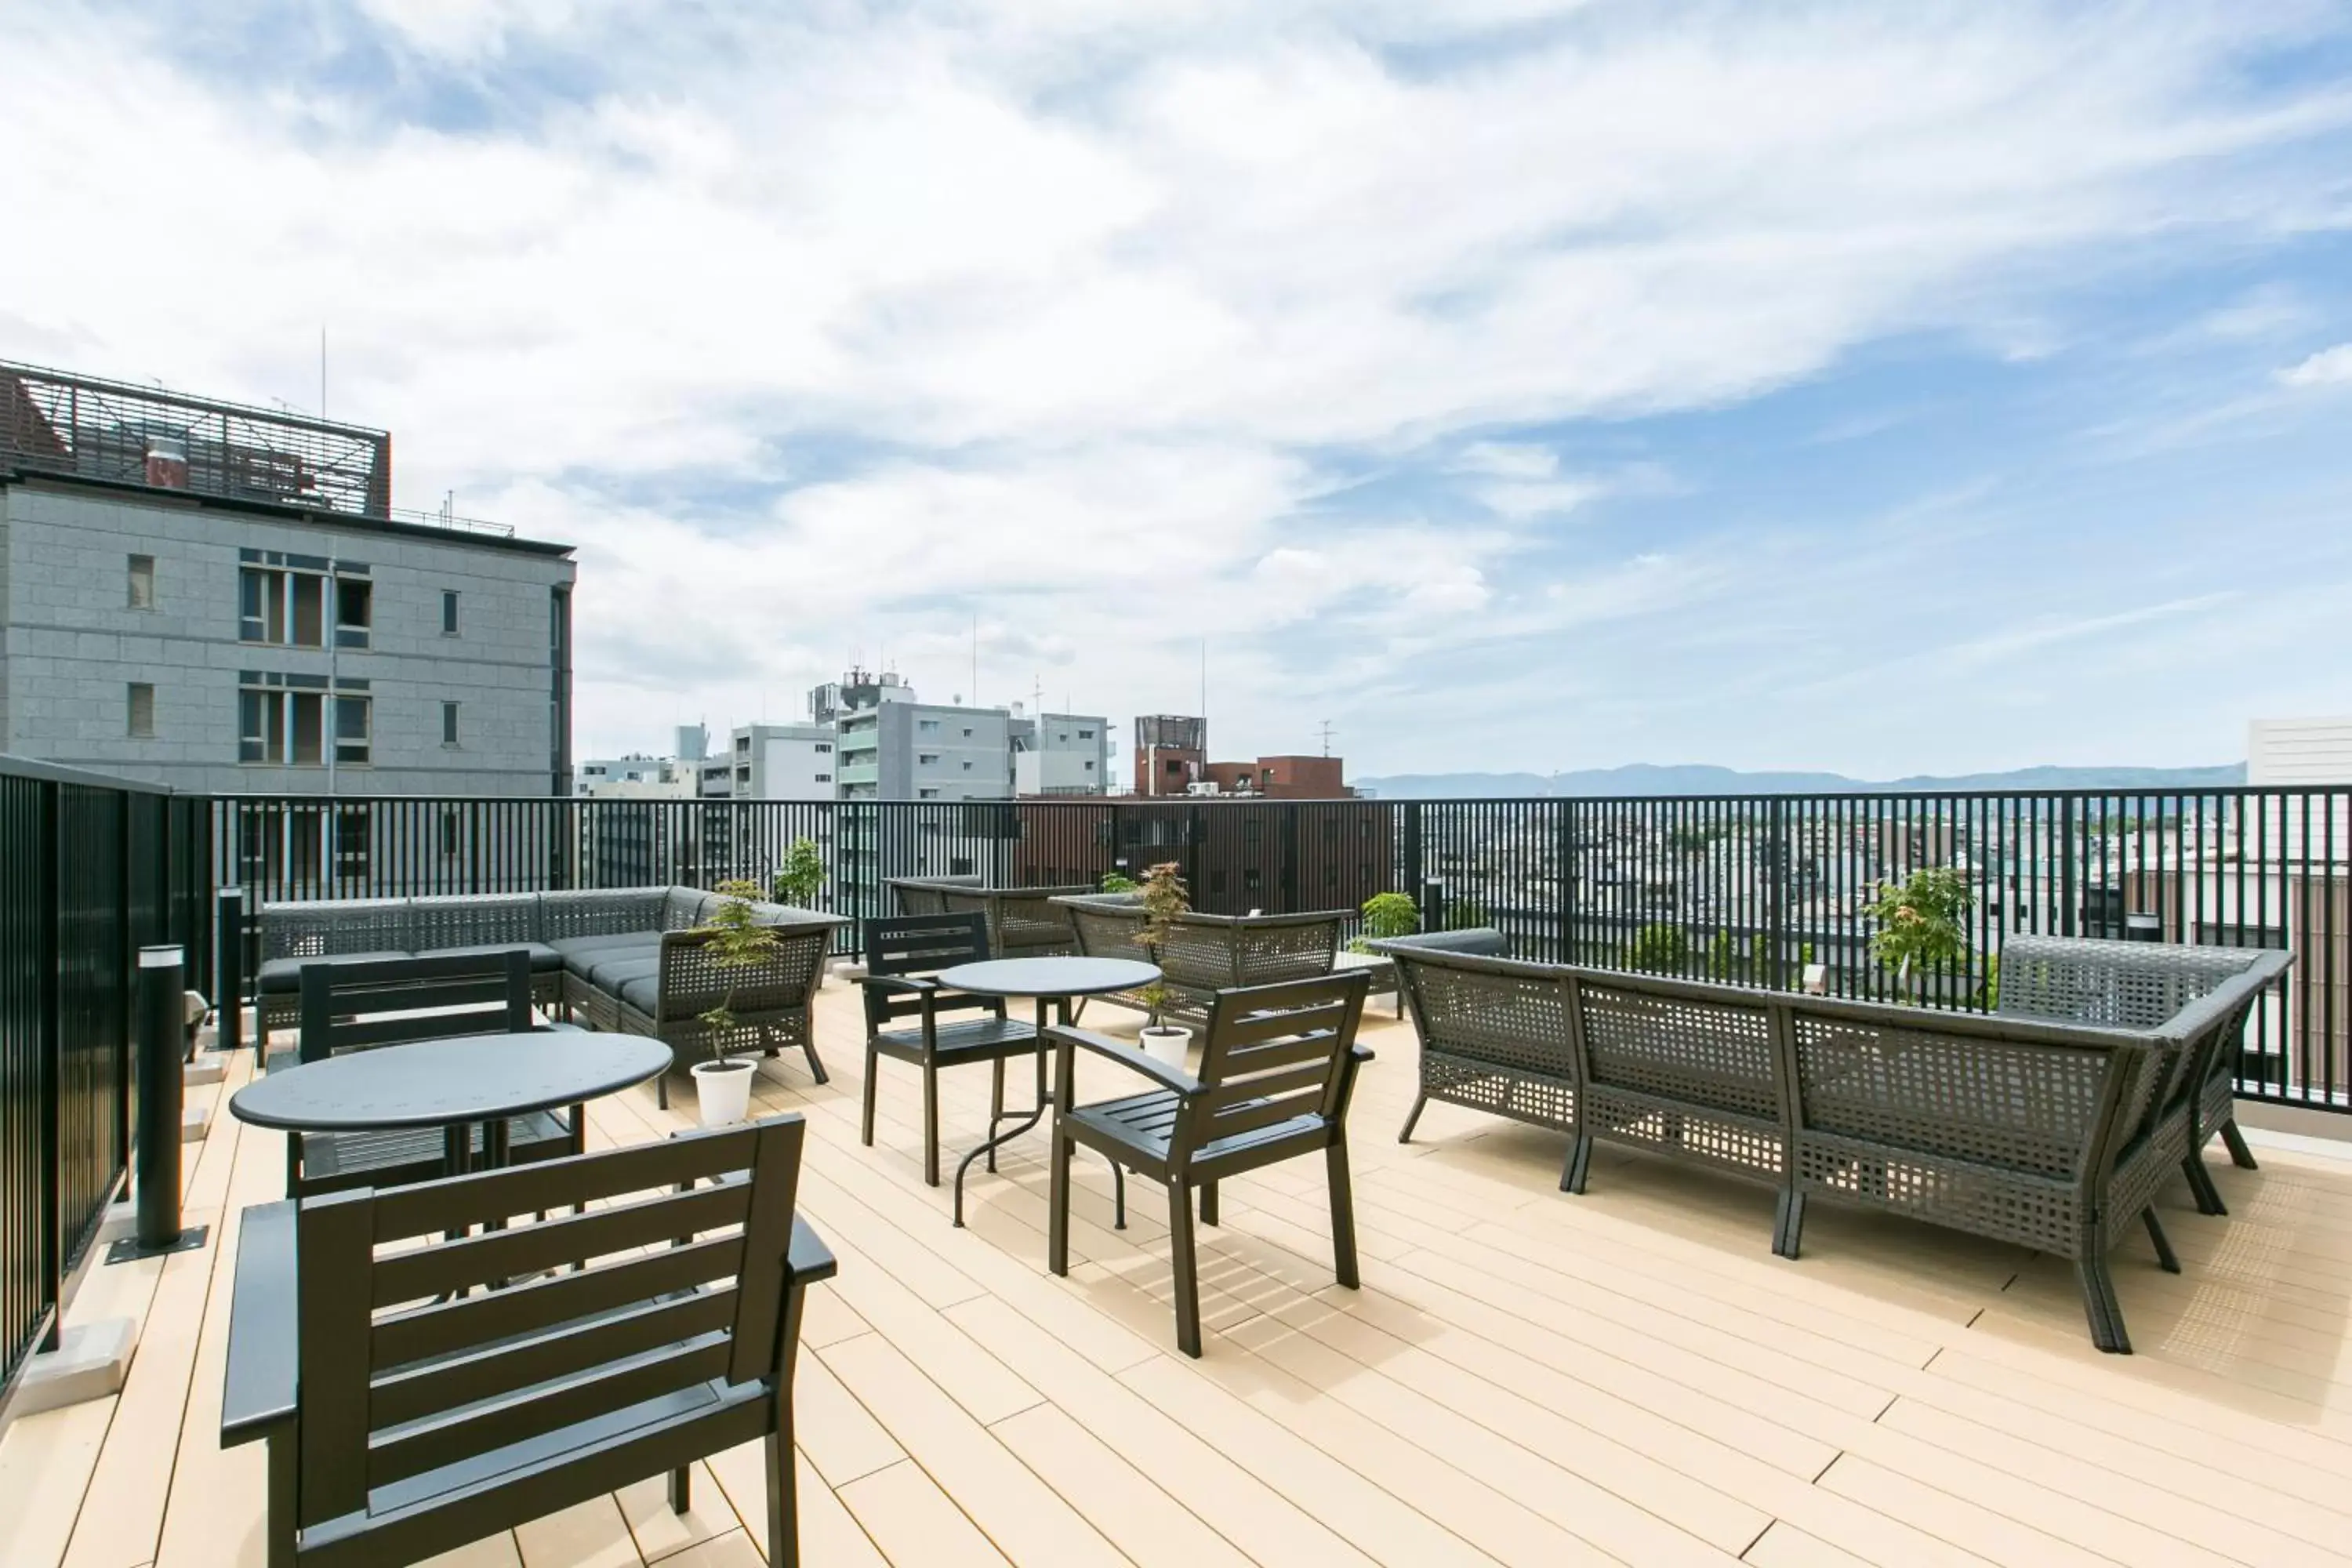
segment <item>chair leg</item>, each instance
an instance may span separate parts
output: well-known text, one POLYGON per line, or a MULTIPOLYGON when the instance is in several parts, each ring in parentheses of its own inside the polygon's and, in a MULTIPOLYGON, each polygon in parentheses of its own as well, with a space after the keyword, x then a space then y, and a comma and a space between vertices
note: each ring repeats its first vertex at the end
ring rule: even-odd
MULTIPOLYGON (((999 1124, 1004 1118, 1004 1059, 999 1057, 992 1061, 992 1084, 991 1109, 988 1135, 992 1143, 999 1124)), ((997 1173, 997 1152, 992 1145, 985 1157, 986 1170, 992 1173, 997 1173)))
POLYGON ((2183 1172, 2200 1214, 2207 1215, 2227 1215, 2228 1210, 2200 1153, 2192 1152, 2183 1161, 2183 1172))
POLYGON ((2180 1274, 2181 1267, 2154 1209, 2150 1207, 2142 1211, 2142 1218, 2161 1268, 2168 1273, 2180 1274))
POLYGON ((802 1046, 814 1082, 821 1086, 828 1083, 828 1076, 816 1048, 812 1031, 802 1046))
POLYGON ((681 1467, 672 1471, 669 1479, 669 1500, 672 1512, 683 1516, 691 1510, 691 1467, 681 1467))
POLYGON ((1338 1133, 1326 1151, 1334 1250, 1335 1276, 1339 1284, 1351 1289, 1360 1288, 1355 1237, 1351 1184, 1344 1131, 1338 1133))
POLYGON ((1173 1270, 1173 1288, 1178 1346, 1185 1354, 1197 1358, 1202 1354, 1198 1297, 1197 1268, 1191 1193, 1181 1178, 1170 1182, 1170 1243, 1173 1270))
POLYGON ((2131 1347, 2104 1258, 2095 1257, 2077 1259, 2076 1268, 2094 1343, 2104 1352, 2131 1354, 2131 1347))
POLYGON ((1199 1220, 1203 1226, 1214 1226, 1219 1224, 1218 1184, 1213 1181, 1202 1183, 1199 1189, 1199 1220))
POLYGON ((667 1088, 667 1070, 656 1079, 656 1088, 657 1109, 667 1110, 668 1106, 667 1088))
POLYGON ((1776 1223, 1772 1251, 1779 1256, 1792 1259, 1799 1258, 1805 1202, 1803 1194, 1785 1186, 1780 1190, 1776 1206, 1776 1223))
POLYGON ((1565 1163, 1559 1186, 1561 1191, 1580 1195, 1585 1190, 1593 1140, 1588 1135, 1580 1132, 1575 1135, 1568 1160, 1565 1163))
POLYGON ((2242 1169, 2255 1170, 2260 1168, 2233 1117, 2223 1121, 2219 1130, 2234 1164, 2242 1169))
POLYGON ((865 1054, 865 1079, 862 1105, 861 1139, 863 1145, 869 1147, 873 1145, 877 1106, 878 1053, 870 1045, 865 1054))
POLYGON ((1051 1273, 1066 1277, 1068 1271, 1068 1240, 1071 1162, 1074 1150, 1070 1141, 1056 1125, 1051 1136, 1049 1149, 1049 1231, 1048 1261, 1051 1273))
POLYGON ((1418 1093, 1398 1133, 1398 1142, 1409 1143, 1419 1118, 1428 1101, 1426 1091, 1418 1093))
POLYGON ((1124 1171, 1114 1160, 1111 1166, 1114 1177, 1115 1201, 1115 1229, 1127 1229, 1127 1223, 1124 1171))
POLYGON ((763 1441, 768 1498, 767 1524, 768 1568, 799 1568, 800 1555, 798 1549, 796 1477, 789 1426, 783 1433, 770 1433, 763 1441))
POLYGON ((939 1150, 938 1104, 938 1078, 936 1065, 927 1060, 923 1067, 924 1167, 926 1184, 935 1187, 940 1184, 939 1150))
POLYGON ((298 1434, 289 1426, 273 1434, 265 1440, 268 1475, 265 1526, 267 1568, 295 1568, 298 1539, 298 1434))

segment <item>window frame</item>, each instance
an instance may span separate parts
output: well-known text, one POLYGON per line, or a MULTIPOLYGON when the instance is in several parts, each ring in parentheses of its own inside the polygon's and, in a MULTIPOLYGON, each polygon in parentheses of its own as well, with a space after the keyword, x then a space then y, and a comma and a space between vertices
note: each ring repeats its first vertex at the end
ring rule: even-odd
POLYGON ((126 608, 135 612, 152 613, 157 609, 157 563, 154 555, 133 552, 128 554, 126 574, 126 608), (142 603, 141 589, 143 581, 144 598, 142 603))

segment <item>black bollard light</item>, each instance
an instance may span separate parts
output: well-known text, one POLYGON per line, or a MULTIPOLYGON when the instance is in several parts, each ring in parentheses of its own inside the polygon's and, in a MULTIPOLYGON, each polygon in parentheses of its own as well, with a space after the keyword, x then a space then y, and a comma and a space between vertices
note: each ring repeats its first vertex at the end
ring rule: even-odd
POLYGON ((185 1037, 184 952, 178 945, 143 946, 139 952, 133 1047, 137 1092, 133 1176, 136 1225, 134 1236, 117 1241, 107 1255, 109 1264, 201 1247, 205 1228, 182 1228, 182 1143, 184 1095, 184 1047, 185 1037))
POLYGON ((218 890, 215 919, 216 953, 214 989, 217 1004, 215 1049, 230 1052, 241 1047, 244 997, 244 896, 241 888, 228 888, 218 890))

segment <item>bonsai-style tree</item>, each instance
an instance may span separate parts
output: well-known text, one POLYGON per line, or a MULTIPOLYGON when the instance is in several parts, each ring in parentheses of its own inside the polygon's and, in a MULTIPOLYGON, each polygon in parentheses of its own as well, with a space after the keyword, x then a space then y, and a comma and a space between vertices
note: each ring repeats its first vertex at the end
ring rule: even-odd
MULTIPOLYGON (((1171 937, 1177 919, 1191 910, 1188 891, 1178 862, 1167 861, 1148 868, 1139 888, 1145 921, 1137 939, 1155 964, 1160 962, 1163 949, 1171 937)), ((1137 994, 1148 1009, 1148 1026, 1162 1027, 1162 1013, 1172 993, 1163 983, 1154 982, 1137 994)))
POLYGON ((1627 966, 1634 970, 1663 973, 1683 973, 1686 967, 1689 951, 1687 940, 1681 927, 1667 922, 1654 922, 1642 928, 1628 945, 1626 959, 1627 966))
POLYGON ((1899 986, 1907 993, 1910 977, 1922 970, 1964 958, 1969 948, 1962 922, 1974 900, 1963 873, 1948 867, 1916 869, 1901 886, 1882 882, 1878 899, 1863 912, 1879 925, 1871 939, 1871 951, 1884 967, 1895 971, 1899 986))
POLYGON ((715 890, 723 900, 704 929, 712 933, 706 946, 713 965, 731 974, 726 994, 719 1005, 698 1016, 706 1029, 712 1061, 724 1064, 733 1058, 726 1044, 738 1024, 731 1008, 736 994, 732 973, 756 967, 772 956, 778 943, 774 929, 756 922, 751 906, 760 890, 756 884, 744 879, 721 882, 715 890))
POLYGON ((822 892, 825 876, 824 862, 815 843, 805 837, 795 839, 787 851, 781 868, 772 878, 772 895, 779 903, 800 908, 814 908, 822 892))

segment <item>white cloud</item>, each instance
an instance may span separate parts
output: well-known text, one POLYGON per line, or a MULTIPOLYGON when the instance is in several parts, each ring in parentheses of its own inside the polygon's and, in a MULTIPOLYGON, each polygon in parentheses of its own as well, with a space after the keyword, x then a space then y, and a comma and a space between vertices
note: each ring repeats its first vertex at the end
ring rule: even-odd
POLYGON ((2315 353, 2297 363, 2280 372, 2277 378, 2284 385, 2294 387, 2327 386, 2352 384, 2352 343, 2346 343, 2315 353))
POLYGON ((930 692, 964 686, 967 603, 980 605, 983 691, 1011 697, 1055 663, 1079 704, 1129 711, 1185 703, 1195 637, 1210 640, 1233 735, 1282 744, 1302 685, 1390 682, 1431 650, 1668 607, 1706 588, 1667 556, 1604 562, 1557 594, 1526 556, 1612 483, 1505 433, 1518 426, 1720 406, 1809 375, 1885 334, 1950 327, 2011 335, 2050 270, 2081 275, 2190 213, 2226 234, 2277 223, 2282 186, 2261 160, 2342 115, 2333 100, 2235 105, 2219 85, 2231 55, 2277 21, 2233 8, 1954 6, 1630 9, 1512 0, 1452 6, 1221 0, 828 8, 808 16, 572 0, 367 2, 397 68, 342 99, 297 54, 267 81, 204 74, 162 22, 49 9, 8 22, 0 96, 36 155, 0 163, 0 213, 42 243, 0 245, 0 355, 26 342, 90 370, 252 399, 311 400, 318 325, 330 328, 333 412, 393 428, 402 490, 581 542, 583 743, 639 744, 646 694, 667 685, 723 723, 762 689, 799 689, 849 654, 888 647, 930 692), (1331 453, 1362 454, 1444 481, 1405 512, 1324 514, 1331 453), (488 106, 452 126, 411 111, 438 87, 488 106))

